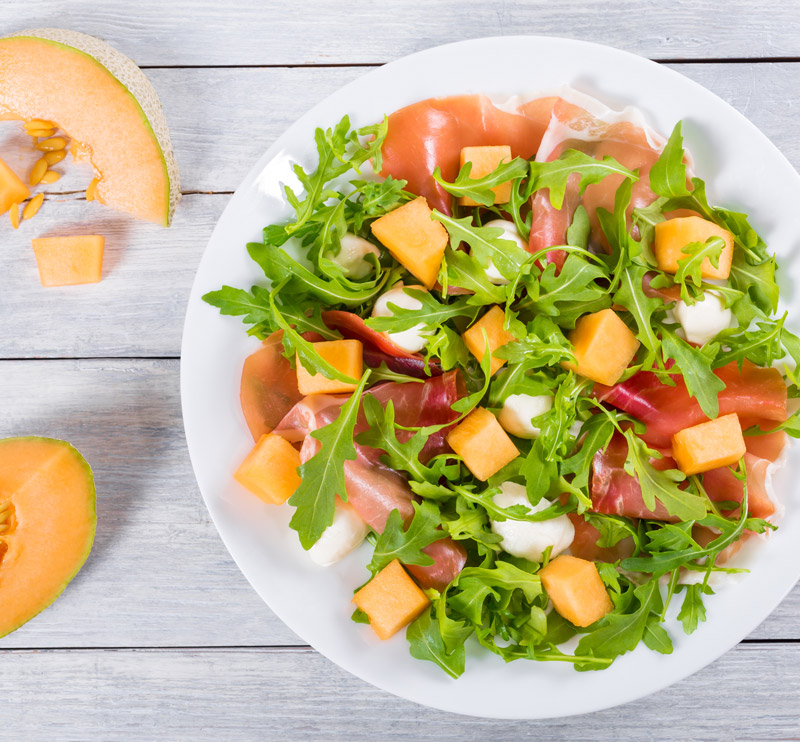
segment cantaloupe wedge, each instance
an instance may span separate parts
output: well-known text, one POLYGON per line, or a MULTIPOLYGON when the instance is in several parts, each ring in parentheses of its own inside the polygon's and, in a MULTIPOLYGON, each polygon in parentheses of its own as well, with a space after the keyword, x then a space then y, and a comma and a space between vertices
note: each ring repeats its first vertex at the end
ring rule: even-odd
MULTIPOLYGON (((360 378, 363 371, 363 347, 361 341, 354 339, 344 339, 340 340, 326 341, 314 343, 314 347, 320 356, 339 372, 354 379, 360 378)), ((299 392, 304 396, 322 393, 342 393, 355 391, 358 383, 351 383, 325 377, 322 373, 310 374, 296 357, 296 373, 299 392)))
POLYGON ((483 359, 487 346, 491 354, 490 369, 491 376, 505 364, 506 360, 494 356, 494 352, 501 347, 516 339, 513 334, 504 329, 505 313, 499 306, 494 306, 462 334, 462 339, 469 350, 479 361, 483 359), (484 331, 487 336, 484 340, 484 331))
POLYGON ((236 480, 266 503, 280 505, 290 498, 302 481, 296 469, 301 465, 299 452, 284 438, 276 434, 268 433, 262 436, 234 474, 236 480))
POLYGON ((725 244, 719 257, 718 266, 714 266, 708 258, 704 259, 701 265, 701 274, 703 279, 728 279, 731 269, 734 247, 733 235, 728 231, 707 220, 695 215, 666 219, 655 225, 653 250, 659 267, 665 272, 675 274, 679 269, 678 261, 689 257, 683 250, 685 246, 696 242, 703 243, 713 237, 720 237, 725 244))
MULTIPOLYGON (((461 148, 460 165, 462 169, 467 162, 471 162, 470 178, 475 180, 491 174, 500 164, 511 161, 511 147, 506 145, 498 146, 478 146, 461 148)), ((492 188, 495 205, 508 203, 511 196, 511 180, 492 188)), ((478 206, 477 202, 467 196, 459 199, 460 204, 467 206, 478 206)))
POLYGON ((388 639, 421 614, 430 604, 429 599, 408 574, 396 558, 354 595, 352 601, 369 617, 372 628, 381 639, 388 639))
POLYGON ((33 238, 32 243, 39 270, 42 286, 51 287, 96 283, 101 280, 104 245, 104 237, 97 235, 42 238, 33 238))
POLYGON ((0 637, 14 631, 53 602, 83 565, 89 554, 94 538, 96 522, 96 493, 91 469, 79 452, 68 443, 53 439, 33 437, 0 439, 0 608, 0 637))
POLYGON ((680 470, 689 475, 696 474, 731 465, 735 463, 746 454, 746 447, 738 415, 733 413, 679 431, 672 438, 673 456, 680 470))
POLYGON ((540 570, 539 575, 557 613, 575 625, 581 627, 588 626, 601 618, 613 609, 613 604, 609 597, 596 566, 593 562, 567 555, 560 555, 540 570))
POLYGON ((461 456, 468 469, 480 480, 485 481, 518 456, 519 452, 513 442, 492 413, 484 408, 478 406, 458 425, 448 433, 446 440, 455 453, 461 456))
POLYGON ((71 149, 76 160, 90 160, 98 179, 95 195, 96 200, 139 218, 168 226, 180 195, 179 176, 166 122, 155 90, 135 63, 101 40, 81 33, 57 29, 34 29, 0 39, 0 119, 47 120, 54 122, 73 139, 71 149))
POLYGON ((29 189, 10 167, 0 158, 0 215, 6 213, 10 207, 23 201, 29 197, 30 193, 29 189))

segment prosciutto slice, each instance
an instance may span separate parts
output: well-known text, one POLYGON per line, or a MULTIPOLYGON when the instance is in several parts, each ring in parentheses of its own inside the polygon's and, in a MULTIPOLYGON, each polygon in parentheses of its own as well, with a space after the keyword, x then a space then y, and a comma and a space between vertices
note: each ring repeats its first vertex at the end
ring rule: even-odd
MULTIPOLYGON (((671 446, 671 437, 680 430, 708 420, 696 399, 690 396, 681 376, 674 375, 675 386, 666 385, 652 372, 639 372, 626 381, 611 387, 595 384, 594 393, 598 399, 626 412, 646 424, 647 430, 642 437, 651 446, 665 448, 671 446)), ((774 368, 762 368, 745 360, 741 371, 735 361, 713 372, 727 385, 718 395, 720 415, 736 413, 742 418, 749 418, 755 421, 773 421, 773 425, 787 419, 787 389, 780 372, 774 368)))
POLYGON ((613 562, 632 556, 635 546, 633 538, 629 537, 622 540, 612 547, 601 547, 597 544, 601 534, 593 525, 585 520, 584 516, 576 513, 567 513, 569 518, 573 525, 575 532, 573 540, 569 548, 572 555, 589 561, 596 561, 613 562))
POLYGON ((461 149, 466 146, 509 145, 513 156, 521 156, 529 160, 537 150, 550 118, 550 113, 556 101, 554 97, 544 98, 500 108, 484 95, 462 95, 423 100, 396 111, 389 116, 387 135, 383 145, 383 168, 381 175, 407 180, 406 189, 418 195, 425 196, 430 206, 446 214, 451 214, 451 196, 432 177, 435 168, 439 167, 445 180, 453 182, 458 174, 461 149))
MULTIPOLYGON (((344 462, 345 486, 348 501, 369 526, 381 533, 392 510, 398 510, 406 524, 413 518, 415 497, 404 477, 380 461, 381 451, 355 442, 357 459, 344 462)), ((457 417, 449 406, 462 394, 455 371, 420 383, 401 383, 387 382, 367 391, 384 404, 391 399, 396 409, 396 421, 405 426, 424 425, 447 422, 457 417)), ((300 452, 301 461, 305 462, 318 452, 320 444, 310 433, 336 419, 348 395, 313 395, 298 402, 273 431, 296 443, 302 441, 300 452)), ((466 561, 466 553, 463 547, 448 537, 432 544, 423 550, 435 560, 431 566, 405 565, 422 586, 443 589, 462 569, 466 561)), ((448 449, 444 437, 431 436, 420 457, 425 460, 448 449)), ((368 427, 362 413, 355 426, 355 435, 368 427)))
POLYGON ((363 356, 365 364, 376 369, 384 362, 390 370, 421 379, 441 374, 442 370, 438 363, 430 360, 427 366, 422 355, 409 352, 395 344, 383 333, 379 333, 367 326, 364 320, 354 313, 341 310, 330 310, 322 312, 322 319, 329 328, 338 331, 346 338, 361 340, 363 347, 363 356))
POLYGON ((262 347, 247 358, 243 366, 240 389, 240 400, 244 417, 252 436, 256 441, 264 434, 276 427, 289 411, 303 397, 298 390, 296 373, 287 359, 283 356, 282 331, 277 331, 263 341, 262 347))
MULTIPOLYGON (((595 99, 572 90, 566 90, 553 106, 549 123, 536 156, 536 162, 549 162, 555 160, 568 149, 575 149, 599 159, 609 155, 631 170, 639 169, 639 180, 634 184, 628 217, 634 208, 647 206, 657 198, 649 186, 649 172, 663 148, 665 140, 647 126, 640 112, 630 107, 620 112, 613 111, 595 99)), ((531 205, 532 217, 529 250, 535 252, 566 243, 566 233, 578 205, 582 204, 587 211, 592 227, 591 237, 593 242, 603 247, 607 246, 596 212, 601 207, 613 212, 615 193, 625 177, 621 175, 608 176, 599 183, 588 186, 582 196, 578 193, 580 181, 576 173, 570 177, 561 209, 556 209, 550 202, 548 189, 541 189, 534 194, 531 205)), ((547 252, 548 261, 555 263, 559 271, 566 257, 564 250, 547 252)))

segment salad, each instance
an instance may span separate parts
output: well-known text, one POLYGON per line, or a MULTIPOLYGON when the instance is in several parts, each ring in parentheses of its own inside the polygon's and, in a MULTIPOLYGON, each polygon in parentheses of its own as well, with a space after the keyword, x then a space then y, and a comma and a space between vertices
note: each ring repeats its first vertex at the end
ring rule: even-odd
POLYGON ((569 662, 579 671, 604 669, 640 643, 661 654, 673 651, 665 620, 671 607, 686 634, 707 618, 704 602, 718 576, 743 571, 731 560, 746 540, 766 540, 780 512, 769 481, 790 436, 800 435, 788 401, 798 395, 794 368, 800 357, 800 343, 778 311, 775 259, 743 213, 712 205, 684 147, 680 121, 667 139, 651 129, 634 108, 618 112, 568 88, 559 95, 496 104, 481 94, 426 100, 396 111, 378 124, 354 129, 347 118, 314 134, 318 160, 313 170, 294 165, 297 183, 284 188, 292 219, 265 227, 262 240, 246 248, 267 279, 249 290, 226 286, 203 297, 223 314, 239 316, 263 345, 244 362, 241 390, 242 411, 256 445, 234 475, 242 485, 268 503, 293 507, 291 527, 314 562, 330 566, 367 541, 373 551, 361 585, 353 585, 354 618, 385 640, 404 629, 411 653, 456 677, 465 671, 467 643, 475 641, 503 658, 569 662))

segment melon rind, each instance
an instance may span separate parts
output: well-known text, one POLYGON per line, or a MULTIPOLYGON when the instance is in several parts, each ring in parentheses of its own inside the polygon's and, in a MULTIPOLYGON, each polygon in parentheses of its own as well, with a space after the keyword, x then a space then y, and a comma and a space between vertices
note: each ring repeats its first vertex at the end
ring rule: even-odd
POLYGON ((108 71, 128 92, 138 105, 147 124, 153 133, 162 155, 169 185, 169 196, 168 211, 165 217, 165 225, 169 226, 181 196, 179 172, 167 124, 159 98, 152 84, 135 62, 102 40, 80 32, 63 29, 49 28, 41 28, 19 31, 2 38, 24 37, 39 39, 56 43, 76 50, 92 58, 108 71))

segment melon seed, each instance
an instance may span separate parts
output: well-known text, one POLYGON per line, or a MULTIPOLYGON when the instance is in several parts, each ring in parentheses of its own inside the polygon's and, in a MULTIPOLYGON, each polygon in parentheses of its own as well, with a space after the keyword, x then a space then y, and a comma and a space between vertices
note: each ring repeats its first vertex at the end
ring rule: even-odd
POLYGON ((23 211, 22 216, 23 219, 32 219, 39 210, 43 202, 44 198, 43 194, 38 194, 27 203, 23 211))
POLYGON ((46 161, 49 166, 51 166, 60 162, 66 157, 66 150, 62 149, 47 152, 43 155, 42 159, 46 161))
POLYGON ((98 179, 94 177, 86 191, 86 200, 91 201, 95 200, 96 190, 98 183, 98 179))
POLYGON ((23 124, 26 131, 38 129, 54 129, 57 127, 56 123, 48 120, 40 119, 34 119, 23 124))
POLYGON ((51 170, 47 170, 39 182, 46 184, 50 184, 54 183, 60 179, 61 174, 55 171, 51 170))
POLYGON ((35 138, 40 137, 46 138, 51 137, 55 134, 55 129, 34 129, 25 131, 30 136, 35 138))
POLYGON ((9 211, 9 215, 12 225, 15 230, 18 229, 20 222, 19 208, 19 204, 12 204, 9 211))
POLYGON ((31 186, 36 186, 41 182, 48 169, 48 164, 46 160, 42 158, 36 162, 32 169, 29 180, 31 186))
POLYGON ((63 150, 66 146, 67 142, 63 137, 53 137, 40 142, 36 145, 36 149, 43 151, 63 150))

